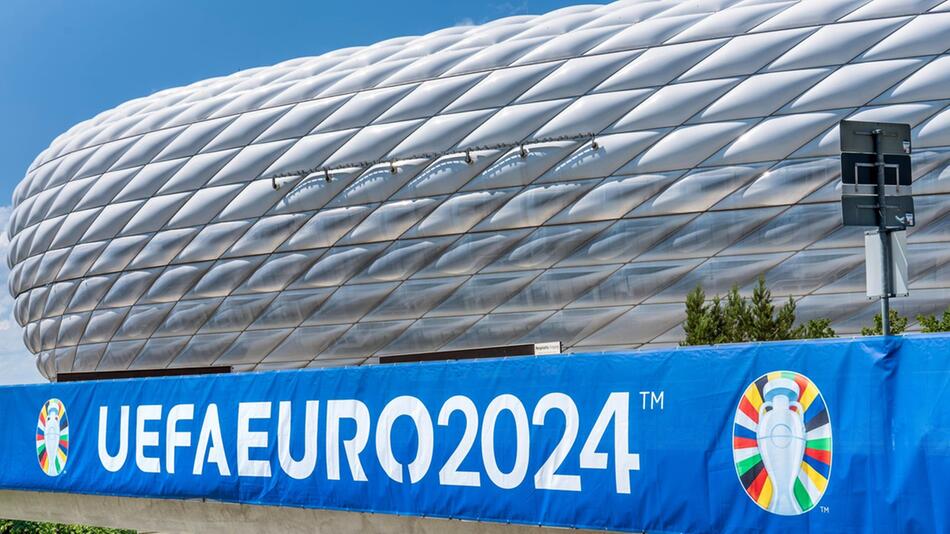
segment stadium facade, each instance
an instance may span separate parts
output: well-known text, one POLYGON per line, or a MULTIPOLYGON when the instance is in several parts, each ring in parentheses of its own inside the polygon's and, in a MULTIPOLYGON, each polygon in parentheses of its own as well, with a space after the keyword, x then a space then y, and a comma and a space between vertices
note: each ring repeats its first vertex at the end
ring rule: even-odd
POLYGON ((911 296, 895 303, 903 313, 936 312, 950 301, 950 1, 691 1, 659 1, 575 6, 540 16, 520 16, 297 59, 135 99, 70 129, 38 156, 15 193, 9 231, 10 288, 25 341, 43 373, 222 365, 244 370, 364 364, 386 355, 558 340, 570 352, 673 344, 681 338, 684 296, 699 283, 711 294, 749 285, 764 272, 774 295, 795 297, 801 318, 829 317, 840 334, 857 333, 878 309, 864 294, 863 229, 841 227, 837 123, 844 118, 911 123, 917 225, 908 231, 911 296))

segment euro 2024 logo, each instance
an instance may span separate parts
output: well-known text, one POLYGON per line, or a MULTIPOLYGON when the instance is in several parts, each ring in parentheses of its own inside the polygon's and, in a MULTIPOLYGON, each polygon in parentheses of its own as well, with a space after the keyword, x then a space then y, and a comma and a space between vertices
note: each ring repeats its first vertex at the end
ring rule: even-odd
POLYGON ((47 401, 40 410, 36 431, 36 451, 39 464, 44 473, 52 477, 60 475, 65 467, 68 457, 69 435, 69 428, 65 405, 58 399, 54 398, 47 401))
POLYGON ((829 414, 820 391, 808 378, 798 373, 787 371, 775 371, 760 377, 746 389, 736 410, 733 438, 734 461, 738 477, 747 494, 759 507, 772 513, 789 516, 803 514, 815 507, 825 492, 830 474, 832 450, 832 438, 829 414))

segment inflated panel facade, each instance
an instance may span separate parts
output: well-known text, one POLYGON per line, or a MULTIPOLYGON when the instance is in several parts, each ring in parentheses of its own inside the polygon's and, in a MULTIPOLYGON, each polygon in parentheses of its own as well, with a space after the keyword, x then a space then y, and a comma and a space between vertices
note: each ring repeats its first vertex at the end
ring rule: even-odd
POLYGON ((119 106, 69 130, 38 156, 14 194, 15 209, 10 224, 10 288, 25 341, 47 377, 60 372, 221 365, 243 370, 372 363, 381 355, 558 340, 571 352, 662 345, 680 340, 685 294, 699 283, 711 294, 749 286, 764 272, 775 296, 796 298, 801 318, 830 317, 840 334, 856 333, 878 309, 864 297, 863 229, 841 227, 837 123, 844 118, 911 123, 918 225, 909 231, 911 296, 895 303, 904 314, 938 311, 950 299, 950 2, 933 0, 659 1, 574 6, 540 16, 520 16, 297 59, 157 93, 119 106))

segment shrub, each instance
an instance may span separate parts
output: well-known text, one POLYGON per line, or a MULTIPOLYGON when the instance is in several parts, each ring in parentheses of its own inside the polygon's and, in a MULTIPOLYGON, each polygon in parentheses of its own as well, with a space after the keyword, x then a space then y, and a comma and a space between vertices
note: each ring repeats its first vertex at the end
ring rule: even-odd
POLYGON ((685 338, 681 346, 755 341, 771 341, 797 339, 829 338, 836 335, 828 319, 817 319, 795 326, 796 319, 795 315, 796 305, 792 297, 776 311, 770 291, 766 287, 765 278, 760 276, 751 298, 747 300, 740 296, 738 286, 733 286, 723 302, 718 295, 706 304, 706 295, 700 285, 688 294, 686 304, 685 338))

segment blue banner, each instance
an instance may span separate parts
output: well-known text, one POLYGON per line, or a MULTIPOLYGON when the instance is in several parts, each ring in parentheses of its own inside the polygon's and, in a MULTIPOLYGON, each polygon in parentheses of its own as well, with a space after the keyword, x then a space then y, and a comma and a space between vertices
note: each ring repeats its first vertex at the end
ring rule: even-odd
POLYGON ((947 532, 950 527, 950 335, 740 345, 645 352, 536 357, 332 369, 0 387, 1 488, 183 499, 201 498, 248 503, 649 532, 947 532))

